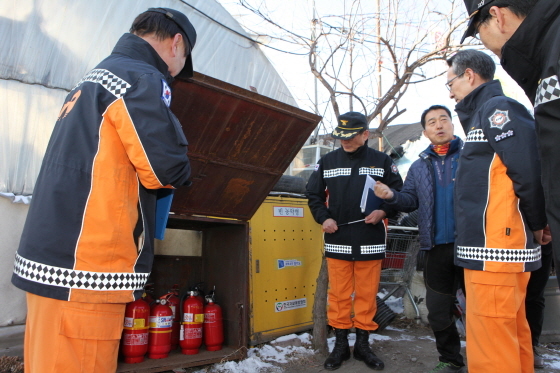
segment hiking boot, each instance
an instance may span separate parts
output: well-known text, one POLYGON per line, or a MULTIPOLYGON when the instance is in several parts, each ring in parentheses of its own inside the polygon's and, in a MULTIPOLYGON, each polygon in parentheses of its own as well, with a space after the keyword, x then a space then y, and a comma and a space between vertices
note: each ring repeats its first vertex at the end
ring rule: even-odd
POLYGON ((451 363, 445 362, 441 362, 441 360, 438 364, 431 372, 444 373, 467 373, 467 368, 464 366, 458 366, 451 363))
POLYGON ((370 368, 376 370, 384 370, 384 365, 383 361, 376 356, 371 349, 369 342, 369 331, 356 328, 356 340, 353 353, 355 359, 359 361, 363 361, 370 368))
POLYGON ((533 347, 534 359, 534 368, 541 369, 545 368, 544 367, 544 359, 542 355, 537 351, 535 347, 533 347))
POLYGON ((335 336, 336 338, 334 347, 332 351, 326 360, 323 367, 327 370, 335 370, 339 368, 342 364, 342 362, 347 360, 351 357, 350 350, 348 340, 348 329, 335 329, 335 336))

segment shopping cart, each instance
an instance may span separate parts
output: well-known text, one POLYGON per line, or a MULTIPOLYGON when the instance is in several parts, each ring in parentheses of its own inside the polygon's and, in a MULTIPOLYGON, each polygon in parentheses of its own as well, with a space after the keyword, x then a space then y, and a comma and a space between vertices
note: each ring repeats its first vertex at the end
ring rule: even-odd
POLYGON ((415 311, 417 320, 420 320, 420 312, 409 288, 409 284, 416 267, 416 259, 419 249, 418 232, 418 228, 414 227, 393 226, 389 226, 387 239, 386 256, 382 263, 382 267, 380 284, 390 285, 394 285, 391 291, 384 295, 382 300, 388 299, 392 295, 399 289, 404 288, 406 293, 409 297, 415 311))

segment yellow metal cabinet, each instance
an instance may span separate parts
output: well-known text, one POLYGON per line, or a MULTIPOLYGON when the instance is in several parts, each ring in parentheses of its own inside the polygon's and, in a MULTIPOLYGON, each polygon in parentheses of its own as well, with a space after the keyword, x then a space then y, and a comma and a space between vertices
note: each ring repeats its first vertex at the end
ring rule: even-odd
POLYGON ((323 234, 320 225, 315 222, 307 205, 307 199, 276 196, 268 196, 250 221, 250 258, 251 262, 250 285, 251 301, 250 324, 250 341, 253 345, 271 340, 279 336, 312 328, 312 310, 317 278, 321 264, 323 243, 323 234))

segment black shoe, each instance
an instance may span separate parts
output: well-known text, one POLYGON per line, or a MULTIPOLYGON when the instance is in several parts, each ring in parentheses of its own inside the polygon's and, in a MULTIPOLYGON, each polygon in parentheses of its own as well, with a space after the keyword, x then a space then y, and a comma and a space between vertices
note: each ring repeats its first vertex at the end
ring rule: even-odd
POLYGON ((543 369, 544 367, 544 359, 542 355, 537 351, 535 346, 533 346, 534 360, 534 368, 539 369, 543 369))
POLYGON ((332 351, 326 360, 323 367, 327 370, 335 370, 339 368, 342 364, 342 362, 348 360, 351 355, 347 337, 349 330, 347 329, 335 329, 335 333, 336 339, 334 347, 332 351))
POLYGON ((372 369, 377 370, 384 370, 384 365, 383 361, 376 356, 371 349, 368 339, 369 337, 369 331, 363 330, 356 327, 356 341, 354 347, 354 358, 359 361, 364 361, 367 366, 372 369))

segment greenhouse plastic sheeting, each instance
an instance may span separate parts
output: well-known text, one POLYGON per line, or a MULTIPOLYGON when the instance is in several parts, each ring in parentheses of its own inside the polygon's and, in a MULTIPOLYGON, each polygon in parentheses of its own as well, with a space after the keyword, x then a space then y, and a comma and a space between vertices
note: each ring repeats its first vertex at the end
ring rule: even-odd
POLYGON ((176 8, 185 13, 197 29, 198 36, 193 55, 194 70, 242 88, 250 90, 293 106, 295 102, 287 87, 264 54, 251 40, 238 34, 247 35, 235 19, 215 0, 163 0, 156 3, 149 0, 100 0, 90 1, 50 0, 7 1, 0 9, 0 73, 0 129, 4 135, 0 139, 0 193, 10 193, 16 195, 31 195, 45 150, 58 113, 66 95, 85 74, 110 53, 117 40, 127 31, 135 16, 153 6, 176 8))

